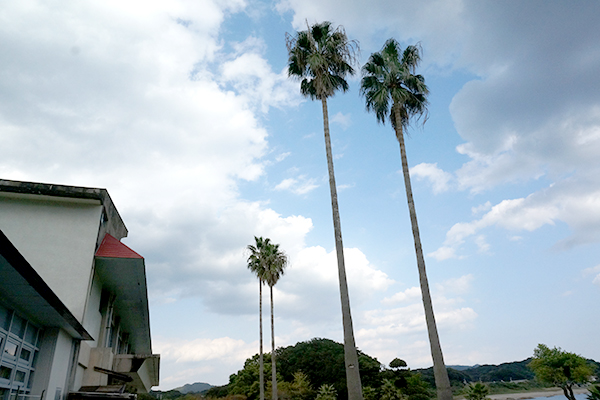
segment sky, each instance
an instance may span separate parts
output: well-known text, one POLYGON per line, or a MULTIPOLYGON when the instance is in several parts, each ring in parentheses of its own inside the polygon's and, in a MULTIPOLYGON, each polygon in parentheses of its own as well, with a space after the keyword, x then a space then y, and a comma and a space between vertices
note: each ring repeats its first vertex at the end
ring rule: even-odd
MULTIPOLYGON (((348 93, 337 93, 328 103, 343 238, 357 348, 385 364, 400 356, 412 368, 429 367, 431 362, 397 141, 390 125, 379 125, 359 94, 361 66, 392 36, 404 46, 420 43, 423 50, 419 72, 430 89, 428 121, 408 128, 406 145, 430 286, 445 360, 448 365, 496 364, 527 359, 539 342, 599 360, 597 313, 600 295, 600 7, 599 1, 377 0, 372 2, 325 0, 14 1, 0 0, 0 178, 107 189, 130 232, 123 242, 145 257, 149 295, 153 352, 161 354, 161 391, 199 381, 222 386, 258 349, 258 281, 246 267, 247 247, 257 236, 268 237, 289 255, 290 264, 274 290, 276 346, 288 346, 317 337, 343 341, 336 260, 320 104, 300 96, 298 81, 287 78, 285 36, 325 20, 344 27, 349 38, 359 41, 361 52, 348 93)), ((268 296, 264 296, 265 348, 270 348, 268 296)))

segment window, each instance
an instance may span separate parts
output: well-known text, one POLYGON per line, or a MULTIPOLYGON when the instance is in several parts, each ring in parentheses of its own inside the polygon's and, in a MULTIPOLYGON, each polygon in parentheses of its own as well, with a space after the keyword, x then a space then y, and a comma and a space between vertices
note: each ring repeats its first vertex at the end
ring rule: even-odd
POLYGON ((38 333, 39 330, 37 328, 30 324, 28 324, 24 340, 26 342, 35 346, 37 345, 38 333))
POLYGON ((15 357, 17 352, 18 345, 10 341, 7 341, 7 342, 4 349, 4 354, 5 358, 6 356, 15 357))
POLYGON ((12 370, 12 369, 6 366, 0 366, 0 378, 3 379, 9 380, 11 376, 12 370))
POLYGON ((40 330, 26 319, 13 310, 11 310, 0 304, 0 400, 12 390, 16 390, 25 395, 28 394, 33 382, 36 358, 39 349, 37 348, 40 335, 40 330))
POLYGON ((11 317, 11 311, 7 309, 0 304, 0 329, 2 329, 6 331, 8 331, 10 323, 11 317))
POLYGON ((22 348, 20 354, 20 360, 24 360, 25 362, 29 362, 31 357, 31 351, 28 350, 24 348, 22 348))
POLYGON ((26 326, 26 320, 18 316, 19 315, 14 315, 10 330, 10 332, 18 336, 18 337, 22 339, 24 335, 26 326))
POLYGON ((24 383, 25 381, 26 372, 18 370, 15 375, 15 381, 19 382, 24 383))

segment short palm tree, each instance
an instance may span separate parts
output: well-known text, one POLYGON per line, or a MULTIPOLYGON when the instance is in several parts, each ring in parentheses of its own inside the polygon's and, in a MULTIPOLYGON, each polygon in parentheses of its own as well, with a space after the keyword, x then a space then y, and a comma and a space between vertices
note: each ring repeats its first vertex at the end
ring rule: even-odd
POLYGON ((427 114, 427 101, 428 89, 422 76, 414 73, 420 61, 420 48, 416 46, 408 46, 403 52, 397 41, 390 38, 385 44, 380 52, 373 53, 362 69, 361 94, 365 97, 367 110, 375 113, 379 123, 384 123, 389 118, 393 127, 400 146, 401 159, 409 211, 413 234, 425 314, 434 367, 434 374, 439 400, 452 400, 452 395, 447 372, 444 363, 435 320, 427 278, 416 213, 412 192, 404 139, 403 131, 408 125, 412 117, 421 117, 427 114))
POLYGON ((277 400, 278 393, 277 389, 276 368, 275 342, 274 327, 274 312, 273 291, 273 287, 284 273, 284 270, 288 264, 288 259, 285 253, 279 249, 279 245, 277 244, 267 243, 264 254, 265 264, 264 279, 270 288, 271 321, 271 342, 272 346, 271 357, 272 385, 272 400, 277 400))
POLYGON ((353 331, 343 252, 343 246, 334 171, 328 118, 327 99, 335 94, 337 90, 347 91, 349 86, 345 79, 346 75, 355 73, 352 65, 355 61, 358 50, 357 42, 348 40, 344 30, 340 27, 333 29, 330 21, 316 24, 304 31, 298 32, 294 35, 286 35, 286 43, 289 56, 288 63, 288 75, 301 80, 300 90, 303 95, 315 100, 320 100, 322 104, 324 131, 335 239, 340 289, 343 324, 346 373, 349 400, 362 400, 362 389, 360 379, 358 359, 353 331))
POLYGON ((248 245, 247 248, 250 254, 247 260, 248 267, 257 277, 259 281, 259 353, 259 372, 260 400, 265 400, 264 385, 264 372, 263 349, 262 309, 262 287, 265 281, 265 276, 266 264, 264 260, 267 247, 270 245, 270 238, 265 239, 255 236, 255 245, 248 245))
POLYGON ((465 387, 464 394, 465 399, 470 400, 486 400, 489 393, 489 388, 481 382, 473 383, 465 387))

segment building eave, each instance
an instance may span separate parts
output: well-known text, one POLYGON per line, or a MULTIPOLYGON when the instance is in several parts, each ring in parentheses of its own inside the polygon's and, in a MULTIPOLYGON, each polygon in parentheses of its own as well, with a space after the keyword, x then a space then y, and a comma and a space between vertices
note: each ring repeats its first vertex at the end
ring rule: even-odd
POLYGON ((149 310, 145 267, 144 258, 107 233, 95 256, 95 268, 103 286, 115 294, 115 306, 121 318, 121 325, 130 335, 130 343, 135 354, 152 354, 150 329, 149 310))
POLYGON ((107 190, 102 188, 93 188, 30 182, 26 182, 0 179, 0 193, 7 193, 20 194, 25 196, 32 195, 37 197, 46 196, 54 198, 71 199, 75 200, 79 199, 94 200, 98 201, 102 204, 103 210, 103 220, 109 224, 109 226, 102 225, 98 236, 97 247, 106 233, 110 233, 119 239, 127 236, 128 231, 107 190))
POLYGON ((57 327, 65 330, 74 338, 84 340, 94 340, 77 319, 9 240, 0 229, 0 292, 4 301, 10 306, 18 306, 20 311, 26 314, 29 319, 44 327, 57 327))

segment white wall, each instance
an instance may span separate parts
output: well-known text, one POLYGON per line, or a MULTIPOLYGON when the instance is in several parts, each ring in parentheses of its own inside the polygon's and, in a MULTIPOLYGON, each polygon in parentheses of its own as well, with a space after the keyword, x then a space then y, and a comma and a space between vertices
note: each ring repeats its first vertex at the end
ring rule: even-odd
POLYGON ((57 328, 47 328, 44 331, 40 346, 40 351, 37 362, 34 383, 31 393, 33 395, 39 395, 44 391, 44 400, 54 400, 58 388, 63 398, 69 390, 66 386, 68 377, 73 345, 73 340, 69 334, 62 330, 57 328))
POLYGON ((0 193, 0 228, 13 244, 79 321, 83 321, 87 293, 89 289, 93 259, 101 217, 102 207, 100 201, 92 200, 59 198, 47 196, 0 193))
POLYGON ((94 340, 85 342, 92 347, 98 347, 98 340, 100 336, 100 332, 102 320, 102 315, 100 311, 100 306, 102 290, 102 286, 99 280, 98 275, 94 272, 91 286, 90 287, 84 316, 82 324, 88 333, 92 336, 94 340))
MULTIPOLYGON (((86 330, 94 339, 93 341, 83 341, 81 342, 74 383, 72 389, 76 391, 80 389, 84 382, 84 376, 91 374, 87 370, 94 367, 90 363, 90 356, 93 348, 97 348, 100 335, 100 331, 102 323, 102 315, 100 311, 100 304, 101 300, 102 286, 96 273, 94 273, 93 279, 91 284, 84 317, 82 324, 86 330)), ((107 369, 113 369, 111 364, 107 369)))

